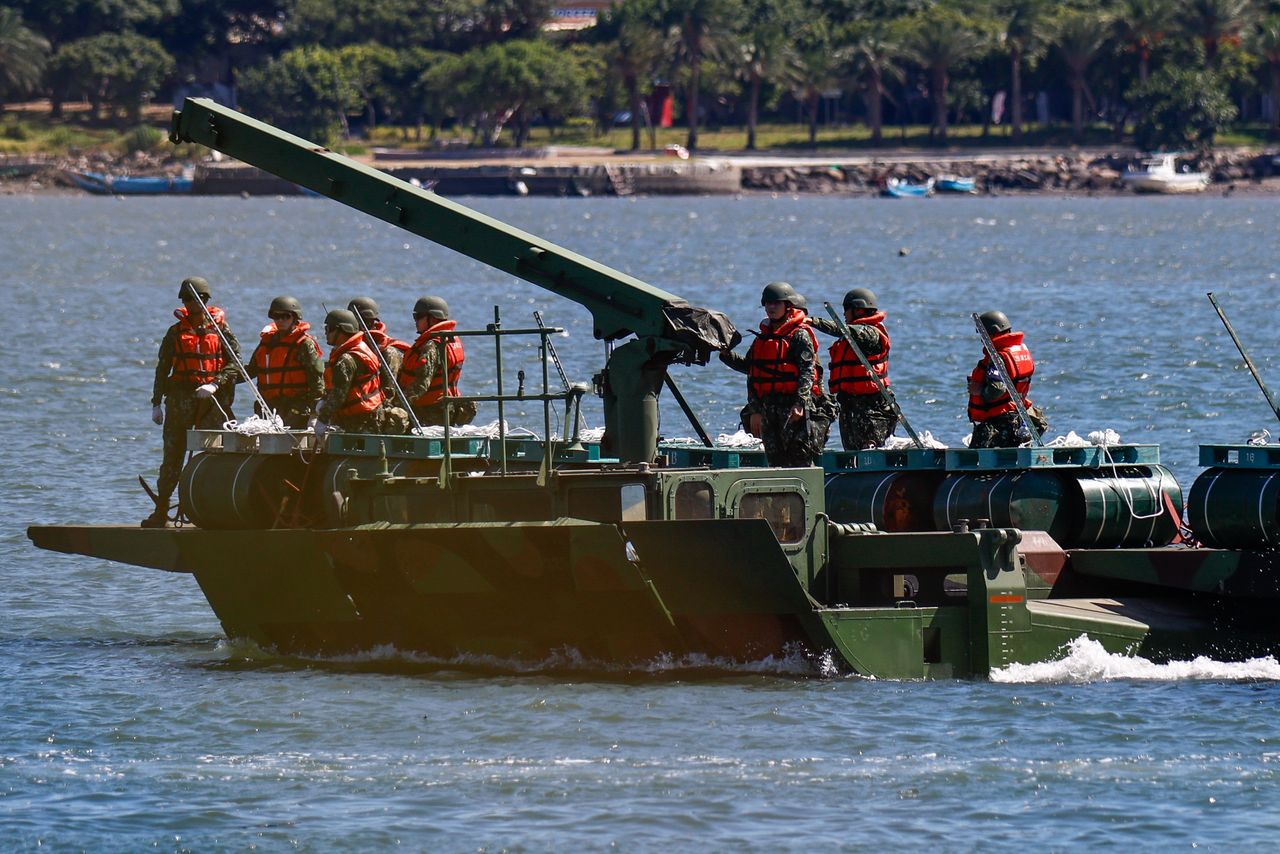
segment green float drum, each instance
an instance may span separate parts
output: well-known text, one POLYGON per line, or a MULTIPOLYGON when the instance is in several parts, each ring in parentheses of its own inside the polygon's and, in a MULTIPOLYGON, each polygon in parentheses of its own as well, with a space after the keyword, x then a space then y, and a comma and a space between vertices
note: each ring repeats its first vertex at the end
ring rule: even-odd
POLYGON ((1206 545, 1217 548, 1248 549, 1271 549, 1280 546, 1280 469, 1216 467, 1205 470, 1193 484, 1188 497, 1188 522, 1196 537, 1206 545))
POLYGON ((201 453, 193 457, 183 470, 179 482, 179 501, 181 509, 196 526, 208 529, 265 529, 282 525, 290 502, 296 501, 306 468, 294 454, 201 453))
MULTIPOLYGON (((1181 489, 1170 471, 1161 465, 1119 467, 1113 471, 1104 469, 1088 474, 1081 472, 1073 481, 1081 511, 1080 525, 1070 538, 1070 546, 1076 548, 1160 547, 1169 544, 1177 534, 1183 506, 1181 489)), ((1063 471, 1064 479, 1070 475, 1063 471)))
POLYGON ((1014 527, 1026 530, 1047 531, 1059 544, 1064 544, 1079 522, 1079 511, 1057 470, 1013 469, 987 472, 950 473, 937 489, 933 504, 935 530, 950 530, 963 519, 971 524, 980 519, 989 520, 991 527, 1014 527))
POLYGON ((933 506, 934 495, 943 477, 942 471, 870 471, 862 472, 833 473, 827 476, 825 489, 827 514, 833 521, 843 523, 872 523, 880 530, 890 532, 918 532, 934 530, 933 506))

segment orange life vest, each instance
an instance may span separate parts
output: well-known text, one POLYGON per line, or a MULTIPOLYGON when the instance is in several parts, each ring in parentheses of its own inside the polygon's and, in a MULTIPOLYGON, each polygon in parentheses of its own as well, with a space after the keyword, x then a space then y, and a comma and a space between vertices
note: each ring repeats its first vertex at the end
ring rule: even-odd
MULTIPOLYGON (((858 359, 851 346, 841 337, 828 349, 832 359, 829 387, 833 394, 871 395, 879 392, 877 385, 858 359)), ((888 373, 889 366, 888 359, 891 342, 884 326, 885 312, 877 312, 869 316, 857 319, 853 323, 873 326, 878 332, 881 342, 881 351, 875 354, 864 353, 876 376, 880 377, 886 388, 890 383, 888 373)))
MULTIPOLYGON (((992 342, 1003 360, 1010 379, 1026 408, 1032 405, 1028 394, 1035 367, 1033 358, 1028 348, 1023 345, 1023 332, 1006 332, 992 337, 992 342)), ((985 401, 980 394, 969 394, 968 414, 971 421, 982 422, 1010 412, 1015 412, 1017 407, 1007 390, 1005 394, 992 401, 985 401)), ((969 376, 970 383, 980 384, 985 382, 989 360, 984 354, 969 376)))
MULTIPOLYGON (((184 306, 175 310, 174 315, 178 318, 176 344, 172 363, 171 376, 173 380, 184 385, 197 386, 213 382, 225 364, 225 356, 220 336, 215 328, 207 323, 203 313, 192 319, 184 306)), ((225 315, 220 308, 208 305, 208 310, 215 323, 221 325, 225 324, 225 315)))
POLYGON ((288 334, 281 334, 273 321, 262 330, 260 343, 251 358, 256 370, 258 389, 264 400, 270 403, 276 400, 299 397, 306 393, 309 381, 300 357, 303 347, 309 346, 304 341, 310 341, 318 347, 318 343, 307 333, 310 328, 308 323, 298 320, 288 334))
POLYGON ((325 373, 326 386, 332 389, 332 367, 343 355, 349 353, 356 359, 358 366, 344 402, 334 414, 338 417, 350 417, 374 411, 384 402, 385 397, 381 384, 380 361, 364 339, 364 333, 356 333, 332 351, 325 373))
MULTIPOLYGON (((440 402, 446 393, 450 396, 459 396, 458 384, 465 356, 461 338, 452 337, 445 339, 445 352, 446 366, 444 371, 437 371, 431 379, 427 391, 411 403, 414 407, 424 407, 440 402)), ((445 320, 432 325, 420 335, 406 354, 397 380, 403 389, 407 389, 424 363, 428 347, 438 347, 438 340, 429 337, 434 333, 456 329, 456 321, 445 320)))
POLYGON ((391 337, 386 331, 386 324, 379 320, 369 323, 369 335, 374 345, 381 351, 385 353, 388 348, 394 348, 399 350, 403 353, 407 353, 411 347, 410 343, 391 337))
POLYGON ((804 313, 792 307, 775 329, 767 319, 760 324, 761 332, 752 343, 747 353, 748 371, 748 388, 758 397, 777 395, 797 395, 799 387, 799 366, 789 358, 793 335, 800 329, 809 336, 816 354, 817 344, 816 335, 806 323, 804 313))

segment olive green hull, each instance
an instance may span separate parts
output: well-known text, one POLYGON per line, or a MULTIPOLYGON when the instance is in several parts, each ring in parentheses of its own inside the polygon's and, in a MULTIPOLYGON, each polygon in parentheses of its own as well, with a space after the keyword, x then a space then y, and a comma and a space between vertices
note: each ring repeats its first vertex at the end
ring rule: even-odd
MULTIPOLYGON (((1068 641, 1086 633, 1110 651, 1156 657, 1208 651, 1223 634, 1212 607, 1189 593, 1150 588, 1173 597, 1134 596, 1122 601, 1093 598, 1027 600, 1027 573, 1018 565, 1013 532, 868 536, 833 550, 832 574, 838 602, 860 564, 882 567, 896 554, 898 572, 960 571, 968 589, 955 605, 824 607, 809 596, 766 524, 752 520, 654 521, 611 524, 568 519, 547 523, 375 525, 339 530, 207 531, 193 528, 152 530, 117 527, 33 527, 29 534, 40 547, 194 575, 227 634, 288 655, 333 656, 386 648, 448 659, 467 655, 536 663, 570 656, 589 664, 641 667, 666 659, 739 663, 803 655, 839 671, 888 678, 984 677, 995 667, 1052 659, 1068 641)), ((1265 644, 1238 645, 1239 654, 1262 652, 1265 644)))

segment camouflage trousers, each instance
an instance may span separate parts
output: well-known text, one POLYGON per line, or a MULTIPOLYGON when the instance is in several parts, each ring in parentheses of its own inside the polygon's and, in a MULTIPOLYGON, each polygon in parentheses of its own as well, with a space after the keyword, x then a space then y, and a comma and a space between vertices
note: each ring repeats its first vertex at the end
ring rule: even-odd
MULTIPOLYGON (((299 397, 285 398, 267 402, 281 418, 287 428, 294 429, 303 429, 307 427, 314 410, 314 400, 309 400, 299 397)), ((255 413, 262 415, 261 408, 255 401, 255 413)))
MULTIPOLYGON (((969 448, 1017 447, 1032 441, 1030 434, 1016 411, 997 416, 984 422, 974 422, 969 448)), ((1043 413, 1033 405, 1028 408, 1028 416, 1041 437, 1048 430, 1049 424, 1043 413)))
POLYGON ((842 446, 845 450, 857 450, 882 447, 888 437, 894 433, 898 419, 892 407, 879 395, 857 395, 842 393, 837 396, 840 407, 839 424, 842 446))
MULTIPOLYGON (((413 406, 413 412, 422 426, 443 426, 445 422, 445 407, 442 402, 426 406, 413 406)), ((477 411, 475 403, 470 401, 452 403, 450 409, 450 426, 460 426, 470 424, 474 419, 477 411)))
POLYGON ((336 419, 332 426, 344 432, 351 433, 389 435, 402 435, 408 433, 409 421, 407 412, 401 408, 384 404, 372 412, 344 418, 336 419))
POLYGON ((162 432, 163 444, 163 453, 157 486, 157 495, 164 510, 177 486, 187 450, 186 431, 190 429, 220 429, 225 421, 234 417, 231 407, 233 392, 225 390, 214 396, 223 409, 214 403, 214 399, 202 399, 195 397, 194 392, 167 395, 164 404, 165 413, 162 432))
POLYGON ((750 416, 757 413, 762 414, 761 437, 769 466, 792 467, 805 467, 815 465, 821 455, 829 434, 830 425, 836 414, 834 404, 826 397, 812 403, 802 418, 791 421, 792 398, 766 399, 749 405, 741 412, 744 429, 750 429, 750 416))

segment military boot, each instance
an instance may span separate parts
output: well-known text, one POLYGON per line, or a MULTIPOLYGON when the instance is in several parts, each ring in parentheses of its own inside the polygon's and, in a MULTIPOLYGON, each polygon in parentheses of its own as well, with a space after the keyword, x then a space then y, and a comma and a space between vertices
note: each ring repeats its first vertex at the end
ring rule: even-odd
POLYGON ((153 512, 141 522, 141 528, 163 528, 167 526, 169 520, 168 519, 167 507, 162 507, 158 502, 153 512))

